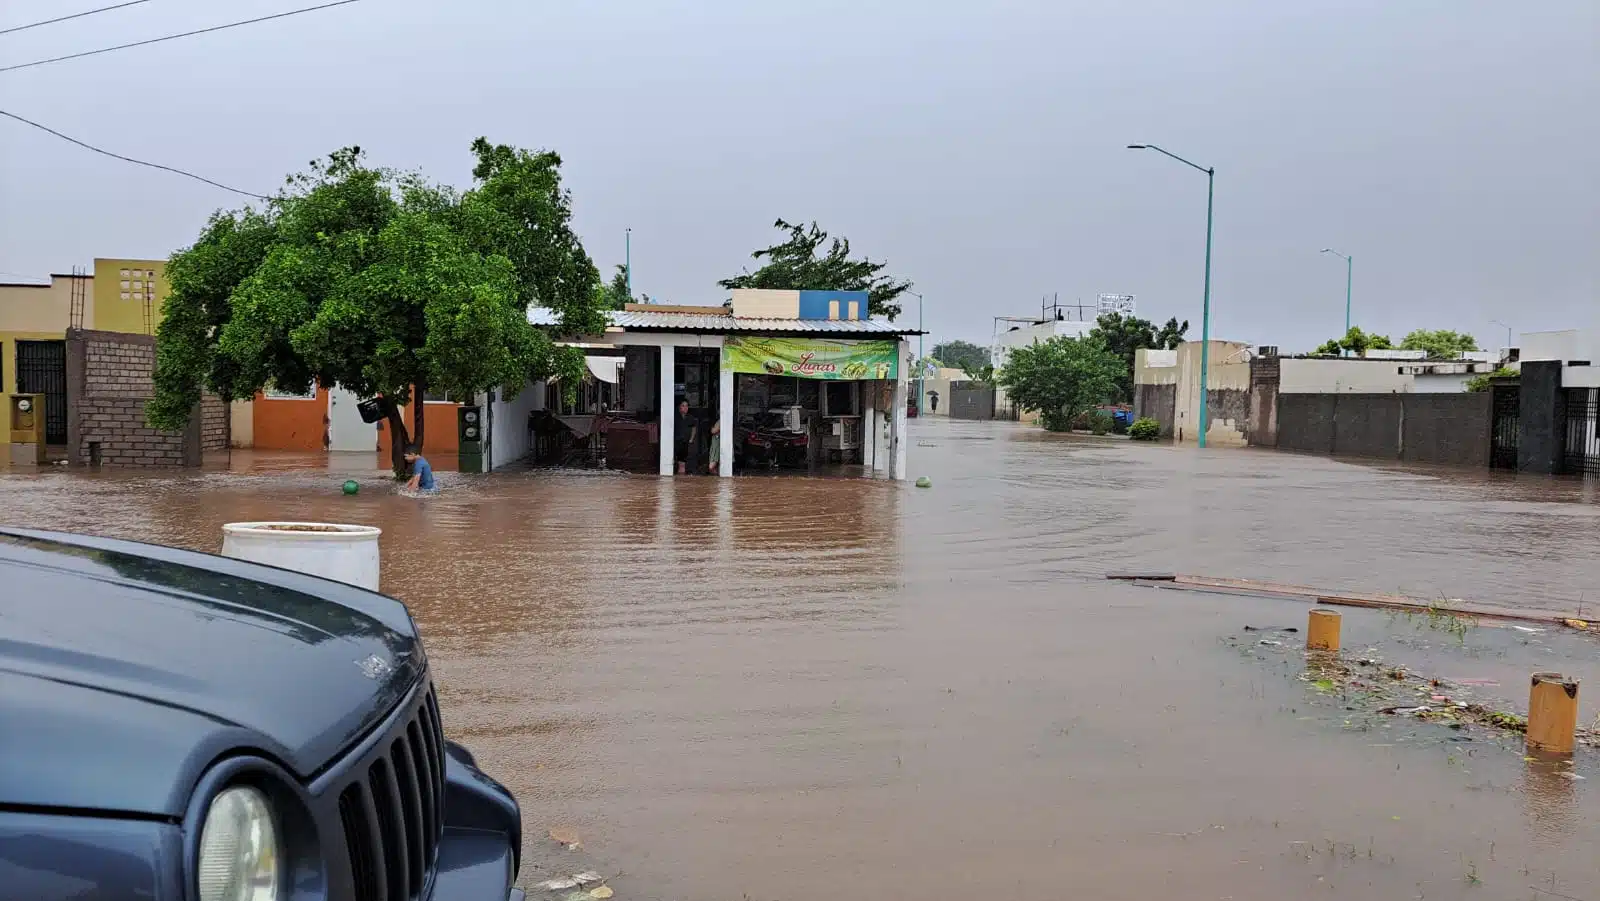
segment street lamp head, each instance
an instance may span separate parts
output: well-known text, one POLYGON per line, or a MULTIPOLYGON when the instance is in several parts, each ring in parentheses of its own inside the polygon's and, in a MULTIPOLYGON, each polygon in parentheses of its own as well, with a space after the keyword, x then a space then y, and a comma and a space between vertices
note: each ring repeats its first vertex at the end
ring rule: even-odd
POLYGON ((1148 149, 1148 145, 1142 144, 1129 144, 1126 149, 1148 149))
POLYGON ((1333 248, 1324 248, 1319 252, 1324 253, 1334 253, 1333 248))

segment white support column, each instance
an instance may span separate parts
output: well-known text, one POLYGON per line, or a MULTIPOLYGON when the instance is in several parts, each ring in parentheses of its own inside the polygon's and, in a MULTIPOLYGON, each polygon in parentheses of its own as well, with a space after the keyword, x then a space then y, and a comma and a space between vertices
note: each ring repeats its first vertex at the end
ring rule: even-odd
POLYGON ((878 381, 865 381, 860 383, 861 394, 862 436, 861 435, 863 468, 868 472, 876 471, 877 425, 876 408, 879 385, 878 381))
POLYGON ((896 480, 905 480, 907 476, 906 468, 907 458, 907 437, 908 375, 909 365, 905 362, 909 354, 910 344, 902 340, 898 345, 901 365, 896 368, 898 372, 895 384, 892 415, 890 477, 896 480))
POLYGON ((733 474, 734 436, 735 426, 735 404, 734 387, 735 373, 728 367, 725 350, 723 350, 719 368, 719 461, 718 476, 729 477, 733 474))
POLYGON ((674 379, 675 347, 669 340, 664 340, 660 348, 660 390, 659 413, 659 475, 675 475, 674 446, 674 428, 676 413, 675 383, 674 379))

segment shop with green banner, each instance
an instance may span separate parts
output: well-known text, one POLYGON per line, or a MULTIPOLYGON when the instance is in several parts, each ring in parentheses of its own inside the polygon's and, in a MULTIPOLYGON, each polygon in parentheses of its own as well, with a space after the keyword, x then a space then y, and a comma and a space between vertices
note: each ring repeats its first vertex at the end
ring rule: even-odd
POLYGON ((722 368, 734 377, 736 452, 742 469, 814 467, 819 464, 860 465, 863 459, 863 411, 870 406, 887 410, 902 363, 898 358, 898 341, 731 335, 725 338, 722 350, 722 368))

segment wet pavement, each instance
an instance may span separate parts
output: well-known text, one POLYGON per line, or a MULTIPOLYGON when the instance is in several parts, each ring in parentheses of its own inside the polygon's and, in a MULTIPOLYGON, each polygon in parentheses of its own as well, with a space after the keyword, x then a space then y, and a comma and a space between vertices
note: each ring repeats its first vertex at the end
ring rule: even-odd
MULTIPOLYGON (((1250 450, 1209 450, 1054 436, 1010 425, 914 421, 911 469, 934 485, 788 477, 662 479, 595 473, 526 472, 477 478, 442 472, 443 494, 423 501, 396 496, 373 458, 235 453, 229 470, 184 474, 0 471, 4 520, 217 550, 224 521, 309 518, 383 526, 383 588, 410 604, 436 664, 446 728, 520 796, 526 824, 523 885, 588 869, 604 874, 619 899, 975 898, 988 896, 1104 899, 1459 898, 1600 900, 1600 803, 1594 752, 1581 751, 1570 769, 1524 760, 1519 743, 1486 730, 1363 716, 1308 677, 1302 653, 1263 645, 1242 626, 1304 626, 1306 605, 1286 600, 1165 591, 1104 581, 1108 570, 1174 571, 1552 609, 1600 607, 1600 484, 1457 471, 1406 469, 1250 450), (356 498, 338 492, 352 474, 363 484, 356 498)), ((1587 679, 1581 721, 1593 723, 1600 700, 1600 642, 1578 634, 1481 626, 1459 634, 1378 611, 1345 610, 1346 650, 1470 684, 1477 698, 1515 711, 1526 707, 1526 674, 1551 668, 1587 679)))

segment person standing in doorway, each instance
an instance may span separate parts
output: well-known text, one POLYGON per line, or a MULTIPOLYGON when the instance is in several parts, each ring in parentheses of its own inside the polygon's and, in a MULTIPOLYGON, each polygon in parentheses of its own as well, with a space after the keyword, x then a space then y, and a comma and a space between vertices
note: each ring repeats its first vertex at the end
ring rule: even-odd
POLYGON ((687 474, 690 470, 690 464, 696 459, 697 433, 698 422, 690 413, 687 399, 679 399, 674 426, 674 456, 677 474, 687 474))
POLYGON ((721 459, 720 442, 720 421, 714 421, 710 427, 709 456, 709 465, 708 470, 711 475, 718 475, 721 459))

